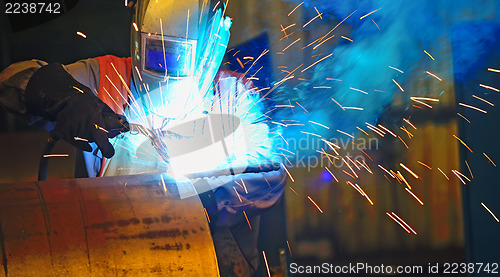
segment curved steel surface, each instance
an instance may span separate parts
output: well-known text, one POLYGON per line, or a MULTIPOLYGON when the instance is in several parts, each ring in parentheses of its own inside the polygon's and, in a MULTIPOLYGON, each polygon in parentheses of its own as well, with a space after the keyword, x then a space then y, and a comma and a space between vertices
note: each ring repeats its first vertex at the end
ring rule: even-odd
POLYGON ((77 179, 11 184, 0 184, 0 256, 2 265, 0 276, 175 276, 219 276, 214 247, 202 204, 197 196, 181 200, 175 182, 167 177, 155 174, 81 179, 77 179))

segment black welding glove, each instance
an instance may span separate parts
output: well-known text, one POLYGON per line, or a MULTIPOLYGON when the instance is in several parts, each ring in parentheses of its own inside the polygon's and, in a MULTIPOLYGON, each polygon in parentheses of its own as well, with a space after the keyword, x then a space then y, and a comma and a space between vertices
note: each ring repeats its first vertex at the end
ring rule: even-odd
POLYGON ((125 117, 114 112, 88 88, 77 81, 59 64, 49 64, 38 69, 30 79, 27 85, 25 95, 25 103, 29 112, 51 121, 56 121, 55 127, 49 134, 56 139, 63 139, 78 148, 85 151, 93 151, 88 142, 95 142, 105 157, 109 158, 113 156, 115 151, 108 139, 114 137, 120 133, 129 131, 129 126, 125 117))

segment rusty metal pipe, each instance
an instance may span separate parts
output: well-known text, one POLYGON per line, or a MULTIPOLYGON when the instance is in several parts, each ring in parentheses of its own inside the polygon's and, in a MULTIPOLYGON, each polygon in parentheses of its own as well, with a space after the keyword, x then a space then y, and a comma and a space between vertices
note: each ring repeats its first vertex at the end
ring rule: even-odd
POLYGON ((176 183, 167 177, 156 174, 64 180, 10 184, 0 184, 0 258, 2 265, 0 269, 0 277, 15 276, 200 276, 219 276, 215 251, 202 204, 197 196, 184 199, 180 199, 176 183))

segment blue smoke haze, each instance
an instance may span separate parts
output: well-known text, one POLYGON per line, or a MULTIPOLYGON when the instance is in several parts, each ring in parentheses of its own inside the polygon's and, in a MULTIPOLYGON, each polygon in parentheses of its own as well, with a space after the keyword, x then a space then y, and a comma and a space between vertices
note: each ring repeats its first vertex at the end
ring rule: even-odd
MULTIPOLYGON (((472 42, 470 46, 458 53, 453 53, 455 59, 469 64, 464 71, 471 71, 480 66, 474 60, 496 39, 495 34, 499 34, 498 28, 483 28, 480 23, 466 28, 452 28, 453 25, 459 26, 462 21, 497 20, 496 11, 500 11, 500 1, 467 1, 427 0, 419 1, 357 0, 341 1, 322 0, 304 2, 304 9, 317 9, 324 13, 331 13, 340 21, 356 10, 354 14, 344 22, 354 28, 349 36, 354 42, 341 43, 332 52, 332 57, 323 61, 316 66, 310 80, 293 88, 285 87, 276 96, 285 103, 297 101, 308 110, 308 114, 302 113, 300 107, 295 107, 293 115, 290 109, 279 109, 276 116, 280 119, 293 119, 301 121, 305 126, 291 126, 284 128, 284 135, 286 139, 293 138, 298 139, 305 136, 301 131, 316 133, 326 139, 344 136, 335 131, 338 129, 352 134, 356 133, 356 126, 366 129, 366 123, 375 124, 383 111, 391 102, 395 94, 400 92, 393 79, 406 88, 405 81, 413 74, 423 74, 414 70, 418 67, 422 68, 422 61, 426 62, 425 69, 431 71, 439 61, 433 63, 424 52, 441 47, 443 43, 449 43, 454 29, 458 32, 475 33, 478 39, 472 42), (333 98, 343 106, 363 108, 363 111, 353 110, 344 111, 330 99, 333 98), (329 130, 309 124, 309 119, 329 126, 329 130), (361 20, 360 17, 379 8, 379 10, 361 20), (332 89, 312 89, 319 86, 328 86, 332 89), (365 91, 369 95, 350 89, 351 87, 365 91), (389 66, 401 69, 405 73, 400 73, 389 66), (332 81, 325 78, 335 78, 343 81, 332 81), (377 22, 379 31, 373 21, 377 22)), ((444 73, 442 68, 438 75, 453 79, 453 68, 448 68, 444 73)), ((409 96, 419 95, 424 96, 424 92, 406 91, 409 96)), ((317 149, 310 149, 301 154, 313 154, 317 149)), ((452 58, 440 56, 439 60, 449 60, 452 58)), ((469 72, 458 72, 457 76, 462 76, 469 72)), ((298 4, 303 1, 294 1, 298 4)))

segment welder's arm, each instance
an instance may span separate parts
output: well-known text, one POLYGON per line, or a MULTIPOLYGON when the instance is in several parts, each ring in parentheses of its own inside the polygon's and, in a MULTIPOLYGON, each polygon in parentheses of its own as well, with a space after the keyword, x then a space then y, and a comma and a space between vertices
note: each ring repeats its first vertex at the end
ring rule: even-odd
POLYGON ((42 119, 39 117, 31 116, 27 110, 25 104, 25 98, 24 98, 26 86, 31 77, 39 67, 46 65, 48 63, 37 60, 32 60, 30 61, 25 61, 16 63, 11 65, 0 73, 0 106, 10 112, 20 115, 27 116, 27 122, 31 124, 42 119))
POLYGON ((89 142, 95 142, 101 151, 104 157, 111 158, 114 154, 114 149, 107 139, 114 137, 120 133, 128 131, 128 123, 124 116, 116 114, 87 87, 77 81, 59 64, 48 64, 36 70, 27 83, 24 96, 26 109, 30 113, 52 121, 56 121, 55 128, 50 132, 52 137, 64 140, 78 148, 85 151, 92 151, 89 142))

